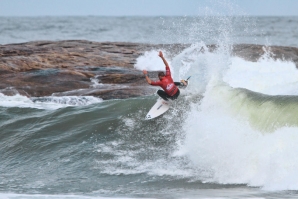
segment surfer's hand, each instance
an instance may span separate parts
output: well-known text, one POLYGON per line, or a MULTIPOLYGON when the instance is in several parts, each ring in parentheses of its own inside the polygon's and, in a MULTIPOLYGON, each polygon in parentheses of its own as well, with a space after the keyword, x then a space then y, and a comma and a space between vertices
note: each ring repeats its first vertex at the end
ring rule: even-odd
POLYGON ((159 57, 161 57, 162 59, 163 55, 162 51, 159 51, 159 57))
POLYGON ((143 70, 143 74, 146 75, 147 75, 147 71, 145 70, 143 70))
POLYGON ((185 86, 187 85, 187 81, 183 80, 179 81, 185 86))

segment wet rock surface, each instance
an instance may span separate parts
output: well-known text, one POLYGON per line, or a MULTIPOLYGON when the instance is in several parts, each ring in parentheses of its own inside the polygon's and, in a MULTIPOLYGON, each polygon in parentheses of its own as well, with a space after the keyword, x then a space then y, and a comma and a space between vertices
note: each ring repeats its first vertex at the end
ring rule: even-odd
MULTIPOLYGON (((119 99, 149 95, 153 93, 158 88, 148 85, 141 71, 134 69, 135 60, 146 51, 153 50, 166 49, 170 56, 174 56, 190 45, 173 44, 161 45, 111 42, 96 42, 77 40, 69 40, 67 41, 38 41, 18 44, 0 45, 0 92, 9 95, 13 95, 17 93, 31 97, 76 95, 86 95, 99 97, 105 99, 119 99)), ((241 44, 233 46, 232 54, 243 58, 249 61, 257 61, 264 53, 264 47, 260 45, 241 44)), ((270 46, 270 51, 273 58, 293 61, 298 67, 298 49, 293 47, 270 46)), ((215 45, 210 45, 207 50, 212 51, 216 49, 215 45)), ((151 72, 150 77, 157 77, 156 72, 151 72)))

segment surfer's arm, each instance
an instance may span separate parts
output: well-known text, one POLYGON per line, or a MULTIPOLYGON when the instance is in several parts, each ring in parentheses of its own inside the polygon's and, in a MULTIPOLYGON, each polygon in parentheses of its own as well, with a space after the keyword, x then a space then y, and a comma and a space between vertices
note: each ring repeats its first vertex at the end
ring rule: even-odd
POLYGON ((171 76, 171 73, 170 68, 168 63, 164 57, 162 52, 160 50, 159 55, 163 61, 165 65, 166 72, 165 76, 171 76))
POLYGON ((146 80, 148 83, 149 84, 153 83, 152 82, 150 78, 149 79, 148 74, 146 70, 143 70, 143 74, 145 75, 146 80))
POLYGON ((150 85, 151 84, 153 86, 161 86, 162 85, 161 81, 151 81, 150 85))
POLYGON ((166 67, 166 69, 170 67, 169 66, 168 63, 164 57, 162 52, 160 50, 159 54, 159 58, 160 56, 163 61, 166 67))
POLYGON ((175 82, 173 83, 177 86, 179 86, 184 85, 180 82, 175 82))
POLYGON ((174 82, 176 86, 178 85, 185 86, 189 83, 185 80, 180 80, 180 82, 174 82))

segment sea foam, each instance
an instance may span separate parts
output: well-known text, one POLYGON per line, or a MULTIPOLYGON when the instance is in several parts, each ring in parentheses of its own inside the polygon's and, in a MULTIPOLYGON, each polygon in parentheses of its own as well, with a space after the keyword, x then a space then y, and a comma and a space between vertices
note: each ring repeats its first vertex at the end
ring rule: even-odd
POLYGON ((28 97, 17 94, 12 96, 8 96, 1 93, 0 94, 0 106, 3 107, 12 107, 27 108, 46 109, 53 110, 66 107, 73 106, 84 106, 96 103, 99 103, 103 101, 102 99, 90 96, 65 96, 57 97, 59 96, 38 97, 28 98, 28 97))
MULTIPOLYGON (((290 107, 290 100, 283 100, 285 95, 295 96, 297 92, 297 78, 298 73, 293 63, 281 60, 275 60, 263 57, 256 62, 246 61, 238 57, 227 56, 220 51, 204 54, 193 51, 197 56, 191 55, 193 59, 191 67, 186 67, 192 74, 192 90, 196 87, 202 87, 201 92, 203 99, 199 102, 193 102, 191 111, 185 114, 188 120, 183 124, 185 136, 182 140, 177 141, 178 147, 176 154, 188 157, 195 169, 203 172, 194 172, 197 178, 204 182, 213 182, 223 184, 246 184, 250 186, 258 186, 268 190, 298 190, 298 179, 297 175, 298 159, 296 155, 298 151, 297 140, 298 123, 290 120, 297 118, 297 112, 291 112, 290 108, 283 111, 284 107, 290 107), (285 114, 278 117, 278 113, 285 114), (285 116, 291 114, 289 118, 285 116)), ((184 67, 181 61, 181 66, 176 68, 184 67)), ((189 56, 185 52, 184 56, 189 56)))

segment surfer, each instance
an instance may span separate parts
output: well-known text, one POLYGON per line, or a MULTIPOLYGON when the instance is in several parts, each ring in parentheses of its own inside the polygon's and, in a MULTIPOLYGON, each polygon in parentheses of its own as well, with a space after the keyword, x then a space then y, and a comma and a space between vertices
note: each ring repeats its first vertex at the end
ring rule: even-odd
POLYGON ((158 90, 157 93, 160 97, 167 101, 168 101, 168 99, 174 100, 177 99, 180 93, 180 91, 178 87, 176 86, 185 86, 187 85, 186 81, 182 80, 180 81, 182 82, 174 82, 171 76, 171 73, 170 68, 165 58, 164 57, 162 52, 160 50, 159 54, 165 65, 166 73, 162 72, 159 72, 158 75, 159 81, 152 81, 148 76, 148 72, 145 70, 143 70, 143 72, 145 76, 148 83, 149 84, 153 86, 158 86, 162 87, 163 90, 158 90))

